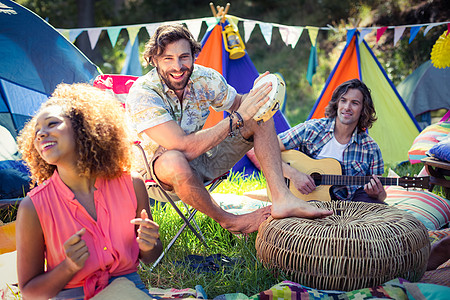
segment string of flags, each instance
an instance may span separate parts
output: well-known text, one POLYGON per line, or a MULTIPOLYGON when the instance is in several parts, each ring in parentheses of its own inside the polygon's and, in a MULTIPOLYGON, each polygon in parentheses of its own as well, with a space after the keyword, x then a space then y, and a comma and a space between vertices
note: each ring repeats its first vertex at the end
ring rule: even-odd
MULTIPOLYGON (((148 35, 152 36, 158 27, 163 24, 180 23, 184 23, 197 41, 199 37, 203 23, 205 23, 208 31, 221 21, 221 17, 206 17, 200 18, 165 22, 131 25, 87 28, 65 29, 57 29, 60 33, 73 43, 82 32, 87 32, 92 50, 96 47, 99 38, 102 31, 106 31, 112 46, 114 49, 120 33, 124 28, 128 34, 129 40, 124 50, 126 57, 125 63, 120 74, 127 74, 141 76, 143 71, 140 65, 138 47, 139 43, 138 36, 139 31, 143 28, 147 31, 148 35)), ((244 32, 244 42, 247 43, 251 36, 257 24, 258 25, 265 41, 270 47, 272 40, 272 34, 274 29, 278 29, 281 38, 286 45, 295 48, 304 30, 308 32, 311 47, 306 78, 310 85, 312 85, 312 79, 315 73, 318 64, 317 57, 317 40, 319 31, 323 30, 340 32, 330 24, 325 27, 307 26, 292 26, 246 19, 230 15, 226 15, 227 19, 234 29, 238 31, 238 23, 242 21, 244 32)), ((361 27, 347 28, 347 37, 352 36, 354 31, 359 30, 358 42, 361 43, 367 35, 375 32, 377 44, 387 30, 394 30, 394 37, 393 42, 395 46, 399 40, 403 37, 407 28, 409 28, 409 44, 415 39, 421 28, 425 28, 423 32, 424 37, 432 28, 441 25, 447 25, 446 36, 450 31, 450 21, 443 22, 394 26, 368 27, 361 27)))
MULTIPOLYGON (((145 28, 149 36, 152 36, 157 27, 163 24, 178 23, 184 23, 188 28, 196 39, 199 40, 199 35, 204 21, 208 28, 215 26, 220 20, 220 18, 210 17, 201 18, 164 22, 143 24, 103 27, 78 28, 70 29, 58 29, 59 32, 73 43, 82 32, 87 32, 92 50, 96 46, 99 38, 102 31, 106 31, 112 45, 114 47, 120 33, 124 28, 127 32, 129 37, 129 42, 133 44, 141 28, 145 28)), ((227 20, 237 28, 238 22, 242 22, 244 31, 244 43, 248 42, 257 24, 267 44, 271 44, 273 29, 278 29, 281 37, 286 46, 296 47, 297 43, 305 29, 308 31, 311 45, 315 46, 317 41, 317 37, 320 30, 332 30, 336 32, 338 30, 329 24, 325 27, 307 26, 294 26, 264 22, 227 15, 227 20)), ((389 29, 394 29, 394 47, 403 35, 408 27, 410 31, 409 44, 413 41, 419 32, 421 28, 425 27, 423 34, 424 36, 433 28, 437 26, 447 24, 447 28, 450 29, 450 21, 446 22, 393 26, 371 27, 357 27, 346 30, 352 30, 357 29, 360 33, 359 40, 360 44, 364 38, 369 34, 375 31, 376 35, 376 42, 378 43, 383 34, 389 29)))

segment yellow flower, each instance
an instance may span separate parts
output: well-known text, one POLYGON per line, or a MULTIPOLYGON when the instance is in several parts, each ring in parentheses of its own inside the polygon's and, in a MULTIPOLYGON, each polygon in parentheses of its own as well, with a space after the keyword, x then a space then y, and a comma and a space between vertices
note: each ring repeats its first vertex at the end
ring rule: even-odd
POLYGON ((447 29, 438 39, 432 48, 431 57, 432 64, 437 68, 441 68, 450 67, 450 34, 447 34, 447 29))

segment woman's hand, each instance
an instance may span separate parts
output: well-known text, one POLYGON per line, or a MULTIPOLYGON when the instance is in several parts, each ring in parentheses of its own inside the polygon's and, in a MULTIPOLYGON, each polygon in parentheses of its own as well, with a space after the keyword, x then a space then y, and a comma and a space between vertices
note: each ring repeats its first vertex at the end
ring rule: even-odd
POLYGON ((139 249, 144 252, 152 251, 158 244, 159 240, 159 225, 155 222, 149 219, 146 209, 142 209, 141 214, 141 218, 137 218, 130 221, 132 224, 139 225, 138 231, 138 235, 136 239, 139 245, 139 249))
POLYGON ((66 257, 65 261, 70 270, 74 273, 78 272, 80 270, 84 267, 85 263, 89 256, 89 251, 85 241, 80 238, 85 234, 86 230, 85 228, 82 228, 68 239, 63 245, 65 250, 66 257))

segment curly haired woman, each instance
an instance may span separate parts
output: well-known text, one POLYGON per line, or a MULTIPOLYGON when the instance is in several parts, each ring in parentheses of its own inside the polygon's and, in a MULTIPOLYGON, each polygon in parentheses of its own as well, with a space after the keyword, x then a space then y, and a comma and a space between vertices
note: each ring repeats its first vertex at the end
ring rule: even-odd
POLYGON ((60 84, 47 102, 43 104, 38 113, 26 125, 18 137, 19 149, 30 170, 32 179, 39 184, 22 200, 17 217, 17 260, 19 287, 24 298, 35 299, 88 299, 97 294, 117 277, 125 277, 135 283, 136 287, 147 292, 137 272, 139 259, 146 263, 154 261, 162 251, 162 245, 159 239, 159 227, 148 214, 149 208, 145 185, 139 175, 130 174, 131 162, 131 141, 128 133, 123 111, 118 102, 105 92, 86 84, 60 84))

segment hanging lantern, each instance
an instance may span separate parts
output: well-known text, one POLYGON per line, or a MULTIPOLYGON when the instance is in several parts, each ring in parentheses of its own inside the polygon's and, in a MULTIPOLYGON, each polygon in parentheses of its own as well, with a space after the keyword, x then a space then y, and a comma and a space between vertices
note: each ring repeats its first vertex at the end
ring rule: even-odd
POLYGON ((245 54, 245 46, 243 43, 238 31, 234 30, 232 24, 227 24, 229 25, 226 25, 222 32, 224 44, 226 51, 230 53, 229 54, 230 59, 238 59, 244 56, 245 54))

